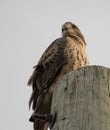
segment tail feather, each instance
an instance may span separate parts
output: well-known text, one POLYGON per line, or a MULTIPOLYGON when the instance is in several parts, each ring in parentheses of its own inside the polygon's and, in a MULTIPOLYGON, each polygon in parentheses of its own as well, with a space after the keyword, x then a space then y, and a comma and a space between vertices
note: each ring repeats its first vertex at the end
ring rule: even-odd
POLYGON ((27 85, 32 85, 33 81, 37 79, 37 76, 40 76, 41 73, 43 73, 44 69, 43 65, 37 65, 33 67, 34 69, 33 73, 28 81, 27 85))
POLYGON ((29 79, 27 85, 31 86, 33 82, 36 78, 37 74, 37 70, 36 72, 35 70, 29 79))
POLYGON ((30 98, 29 103, 29 110, 30 108, 32 103, 33 103, 32 108, 34 111, 36 104, 35 106, 36 102, 37 96, 36 92, 37 94, 37 89, 33 90, 33 91, 30 98))

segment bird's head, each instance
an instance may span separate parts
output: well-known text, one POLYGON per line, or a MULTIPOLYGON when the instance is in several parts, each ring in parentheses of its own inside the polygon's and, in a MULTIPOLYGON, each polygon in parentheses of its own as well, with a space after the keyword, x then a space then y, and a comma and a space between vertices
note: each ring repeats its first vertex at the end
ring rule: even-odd
POLYGON ((86 45, 84 37, 79 28, 74 24, 70 22, 67 22, 63 24, 62 29, 62 35, 65 36, 70 36, 68 35, 72 36, 76 36, 80 38, 82 41, 83 39, 83 41, 86 45))

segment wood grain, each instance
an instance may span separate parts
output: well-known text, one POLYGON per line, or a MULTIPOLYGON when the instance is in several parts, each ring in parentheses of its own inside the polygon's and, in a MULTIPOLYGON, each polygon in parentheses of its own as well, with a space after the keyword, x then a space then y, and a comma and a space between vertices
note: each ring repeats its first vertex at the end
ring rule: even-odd
POLYGON ((59 130, 110 130, 110 69, 102 66, 90 66, 86 67, 83 67, 76 70, 72 71, 64 76, 63 77, 60 81, 58 81, 54 91, 52 102, 51 113, 57 112, 57 118, 54 126, 52 130, 54 130, 56 126, 57 126, 59 130))

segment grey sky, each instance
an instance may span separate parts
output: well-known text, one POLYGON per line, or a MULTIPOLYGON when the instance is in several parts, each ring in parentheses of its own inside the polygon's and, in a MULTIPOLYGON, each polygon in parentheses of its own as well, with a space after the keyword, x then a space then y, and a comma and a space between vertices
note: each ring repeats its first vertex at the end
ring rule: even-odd
POLYGON ((110 57, 109 59, 110 53, 110 0, 53 0, 0 0, 0 61, 1 59, 0 66, 0 76, 1 80, 0 85, 0 130, 32 130, 32 124, 28 120, 32 112, 28 110, 28 100, 30 96, 31 92, 31 88, 26 86, 27 81, 32 71, 32 66, 36 64, 40 57, 43 52, 52 41, 61 36, 61 25, 67 21, 70 21, 76 24, 80 28, 84 35, 87 43, 87 49, 91 64, 102 65, 108 67, 110 66, 110 57))

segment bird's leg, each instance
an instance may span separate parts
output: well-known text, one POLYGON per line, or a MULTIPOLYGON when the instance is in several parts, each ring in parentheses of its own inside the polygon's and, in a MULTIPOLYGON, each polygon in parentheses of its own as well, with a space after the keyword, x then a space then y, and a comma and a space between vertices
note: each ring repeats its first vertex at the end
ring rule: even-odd
POLYGON ((35 120, 43 120, 49 122, 50 126, 50 128, 52 128, 55 122, 56 118, 56 113, 52 114, 54 115, 50 114, 51 115, 47 114, 43 115, 37 114, 32 114, 32 115, 29 120, 31 122, 35 122, 35 120))
POLYGON ((34 122, 36 120, 40 120, 49 121, 49 123, 52 119, 52 115, 47 114, 49 115, 45 114, 45 115, 36 114, 32 114, 31 119, 30 117, 29 121, 34 122))

